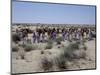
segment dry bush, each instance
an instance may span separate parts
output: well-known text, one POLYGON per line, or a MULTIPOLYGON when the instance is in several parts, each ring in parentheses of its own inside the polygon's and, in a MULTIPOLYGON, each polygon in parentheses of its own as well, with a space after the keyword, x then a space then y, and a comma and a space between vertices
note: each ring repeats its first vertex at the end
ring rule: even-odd
POLYGON ((45 56, 44 59, 43 58, 41 64, 42 62, 42 68, 44 71, 48 71, 52 69, 53 65, 53 62, 48 60, 45 56))
POLYGON ((47 42, 49 44, 53 44, 53 41, 49 39, 47 42))
POLYGON ((48 44, 47 45, 45 49, 52 49, 52 45, 48 44))
POLYGON ((83 39, 82 42, 85 43, 86 41, 86 39, 83 39))
POLYGON ((41 51, 41 54, 44 54, 44 51, 41 51))
POLYGON ((21 59, 25 59, 25 55, 23 54, 24 55, 20 55, 21 59))
POLYGON ((52 49, 53 45, 53 41, 52 40, 48 40, 47 44, 45 49, 52 49))
POLYGON ((18 46, 14 46, 13 48, 12 46, 12 52, 18 52, 19 49, 18 46))
POLYGON ((68 49, 72 48, 70 49, 75 50, 79 49, 79 42, 75 42, 77 43, 73 43, 69 45, 68 49))
POLYGON ((81 47, 81 49, 86 50, 87 50, 87 45, 86 47, 85 42, 81 41, 80 45, 81 47))
POLYGON ((13 33, 15 34, 12 34, 12 41, 16 43, 21 40, 20 39, 20 38, 18 34, 17 33, 13 33))
POLYGON ((87 47, 85 46, 82 48, 85 50, 87 50, 87 47))
POLYGON ((24 48, 26 52, 33 50, 36 50, 37 48, 37 46, 32 44, 27 44, 23 45, 23 47, 24 48))
POLYGON ((83 49, 86 50, 87 50, 87 47, 84 43, 83 45, 83 49))
POLYGON ((84 59, 86 56, 86 52, 83 50, 77 50, 73 52, 75 60, 76 59, 80 59, 80 58, 84 59))
POLYGON ((87 49, 87 47, 83 45, 82 49, 80 49, 81 43, 77 42, 75 43, 70 44, 67 48, 66 46, 63 51, 64 51, 63 54, 69 61, 73 61, 71 60, 76 59, 85 58, 86 57, 86 53, 84 49, 87 49))
POLYGON ((60 55, 57 59, 56 57, 56 61, 57 67, 61 70, 63 70, 67 68, 66 65, 66 58, 62 55, 60 55))
POLYGON ((79 50, 79 43, 74 43, 70 44, 67 48, 66 46, 63 50, 64 51, 63 54, 67 59, 72 60, 74 57, 75 56, 74 53, 75 50, 79 50))
POLYGON ((21 59, 25 59, 25 53, 24 48, 20 46, 19 48, 18 55, 20 58, 21 59))
POLYGON ((56 40, 57 44, 61 44, 61 41, 63 41, 63 38, 61 37, 60 37, 56 38, 56 40))

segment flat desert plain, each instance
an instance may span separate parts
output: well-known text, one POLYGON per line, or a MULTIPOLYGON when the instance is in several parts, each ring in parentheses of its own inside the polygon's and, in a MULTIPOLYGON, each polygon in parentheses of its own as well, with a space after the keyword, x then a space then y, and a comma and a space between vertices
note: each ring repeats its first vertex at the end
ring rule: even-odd
MULTIPOLYGON (((82 41, 84 40, 78 41, 71 41, 71 42, 67 40, 63 41, 59 41, 62 43, 58 44, 57 43, 53 41, 49 41, 45 43, 39 42, 41 43, 32 43, 31 46, 33 47, 28 51, 29 50, 25 50, 26 45, 24 46, 23 46, 21 41, 20 41, 16 43, 15 44, 12 40, 12 53, 11 51, 12 59, 11 63, 12 65, 12 73, 27 73, 42 72, 59 71, 61 71, 66 70, 66 71, 70 70, 74 70, 91 69, 95 69, 96 67, 96 61, 95 63, 96 59, 95 55, 96 53, 96 43, 95 39, 97 38, 93 38, 92 40, 88 40, 82 41), (13 47, 17 47, 18 48, 13 48, 13 47)), ((30 44, 26 44, 29 45, 30 45, 30 44)))

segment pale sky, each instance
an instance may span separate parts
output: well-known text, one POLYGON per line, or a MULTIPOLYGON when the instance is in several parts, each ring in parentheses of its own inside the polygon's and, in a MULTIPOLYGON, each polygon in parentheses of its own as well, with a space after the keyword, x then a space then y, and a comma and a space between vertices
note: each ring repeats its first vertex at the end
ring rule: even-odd
POLYGON ((13 1, 12 4, 12 22, 15 23, 47 23, 54 24, 52 23, 57 24, 95 24, 95 16, 96 12, 95 11, 96 7, 94 6, 77 5, 61 4, 56 4, 44 3, 28 2, 13 1))

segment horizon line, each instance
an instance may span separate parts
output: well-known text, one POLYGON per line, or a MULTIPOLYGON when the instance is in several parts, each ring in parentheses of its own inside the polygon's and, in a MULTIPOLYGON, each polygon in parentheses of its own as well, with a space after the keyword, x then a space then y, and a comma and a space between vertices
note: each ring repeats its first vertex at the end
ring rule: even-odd
POLYGON ((49 25, 53 24, 57 24, 60 25, 58 24, 64 25, 62 24, 73 25, 97 25, 95 24, 75 24, 71 23, 73 24, 69 23, 15 23, 17 22, 11 24, 51 24, 49 25))

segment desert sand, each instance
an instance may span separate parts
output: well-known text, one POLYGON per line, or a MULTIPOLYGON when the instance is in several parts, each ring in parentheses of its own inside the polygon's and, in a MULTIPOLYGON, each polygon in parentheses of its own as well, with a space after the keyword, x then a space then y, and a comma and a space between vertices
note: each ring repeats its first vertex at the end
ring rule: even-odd
MULTIPOLYGON (((39 43, 41 44, 37 47, 40 47, 40 49, 38 48, 37 50, 33 50, 29 52, 25 52, 25 59, 15 59, 18 57, 18 53, 16 52, 12 52, 12 72, 15 73, 22 73, 37 72, 45 72, 42 68, 41 61, 45 58, 49 59, 47 60, 52 60, 54 64, 51 70, 48 71, 60 71, 55 63, 55 58, 59 56, 60 55, 62 51, 61 51, 62 49, 57 47, 55 44, 52 49, 44 50, 43 47, 45 47, 45 44, 39 43), (44 54, 41 54, 41 51, 44 51, 44 54)), ((95 60, 95 38, 94 40, 86 42, 85 44, 87 47, 86 54, 86 56, 87 54, 86 59, 75 59, 72 61, 66 61, 67 67, 68 68, 64 70, 72 70, 87 69, 91 69, 95 68, 95 63, 96 65, 95 60)), ((62 43, 64 44, 62 45, 67 45, 70 43, 67 41, 62 43)))

